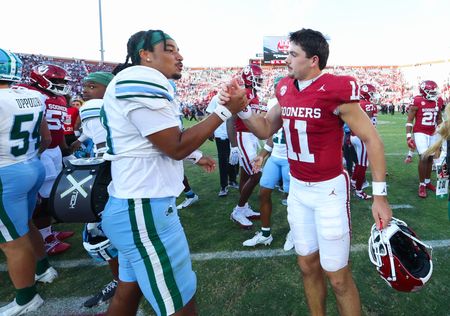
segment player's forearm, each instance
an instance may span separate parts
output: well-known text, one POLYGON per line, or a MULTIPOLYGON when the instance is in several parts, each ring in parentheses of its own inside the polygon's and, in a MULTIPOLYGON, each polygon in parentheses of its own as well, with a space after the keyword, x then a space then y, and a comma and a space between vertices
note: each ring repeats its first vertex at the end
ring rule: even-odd
POLYGON ((224 122, 215 114, 211 114, 208 118, 203 120, 199 123, 181 133, 178 144, 170 157, 174 159, 179 160, 183 159, 197 149, 203 144, 219 125, 224 122))
POLYGON ((275 131, 273 130, 272 125, 266 118, 260 115, 254 114, 248 119, 243 120, 244 123, 251 132, 257 137, 262 140, 267 139, 271 137, 275 131))
POLYGON ((237 137, 235 125, 235 121, 236 119, 234 115, 233 117, 227 120, 226 122, 227 132, 231 147, 237 147, 237 137))
POLYGON ((373 137, 367 140, 365 143, 367 150, 368 156, 370 163, 370 167, 372 175, 372 180, 375 182, 385 182, 386 170, 386 163, 384 153, 384 146, 381 140, 377 134, 377 137, 373 137))

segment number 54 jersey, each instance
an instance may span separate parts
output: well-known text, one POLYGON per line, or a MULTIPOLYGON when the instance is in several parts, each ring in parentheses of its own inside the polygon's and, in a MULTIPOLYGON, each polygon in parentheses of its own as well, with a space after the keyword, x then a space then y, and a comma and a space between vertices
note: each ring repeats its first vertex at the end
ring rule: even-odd
POLYGON ((322 74, 308 86, 299 92, 295 80, 287 77, 282 79, 277 86, 276 95, 281 108, 281 115, 285 134, 291 175, 299 180, 307 182, 318 182, 335 178, 343 172, 342 159, 343 123, 339 116, 338 107, 345 103, 354 103, 354 106, 359 107, 359 90, 355 79, 349 76, 338 76, 330 74, 322 74))
POLYGON ((40 93, 21 87, 15 87, 17 88, 0 89, 0 167, 4 167, 9 165, 28 160, 36 156, 40 142, 40 138, 39 129, 45 107, 43 97, 40 93))

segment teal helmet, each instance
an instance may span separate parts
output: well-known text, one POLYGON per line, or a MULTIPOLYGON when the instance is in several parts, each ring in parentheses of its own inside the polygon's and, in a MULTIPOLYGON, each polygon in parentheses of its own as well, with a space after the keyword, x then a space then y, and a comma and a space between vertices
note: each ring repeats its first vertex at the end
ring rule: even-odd
POLYGON ((0 48, 0 81, 20 81, 22 76, 22 62, 17 55, 11 52, 4 50, 0 48))

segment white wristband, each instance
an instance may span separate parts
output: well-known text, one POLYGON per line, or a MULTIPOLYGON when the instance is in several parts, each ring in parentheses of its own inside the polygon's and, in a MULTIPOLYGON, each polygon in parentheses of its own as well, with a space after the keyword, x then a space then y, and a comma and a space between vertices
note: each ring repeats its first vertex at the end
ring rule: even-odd
POLYGON ((250 107, 248 105, 245 109, 237 113, 238 117, 244 120, 249 119, 252 115, 252 111, 250 107))
POLYGON ((221 120, 225 121, 232 116, 232 113, 224 106, 220 104, 219 103, 214 111, 214 113, 218 115, 221 120))
POLYGON ((412 137, 412 134, 411 133, 407 133, 406 135, 407 139, 412 137))
POLYGON ((196 164, 203 156, 202 152, 200 150, 196 150, 193 152, 184 159, 191 161, 194 164, 196 164))
POLYGON ((372 182, 372 194, 375 195, 382 196, 386 196, 387 194, 387 189, 386 182, 372 182))
POLYGON ((272 153, 273 148, 268 145, 269 144, 264 144, 264 147, 263 147, 266 151, 270 153, 271 151, 272 153))
POLYGON ((407 127, 410 126, 408 127, 413 127, 413 124, 411 123, 406 123, 405 126, 407 127))

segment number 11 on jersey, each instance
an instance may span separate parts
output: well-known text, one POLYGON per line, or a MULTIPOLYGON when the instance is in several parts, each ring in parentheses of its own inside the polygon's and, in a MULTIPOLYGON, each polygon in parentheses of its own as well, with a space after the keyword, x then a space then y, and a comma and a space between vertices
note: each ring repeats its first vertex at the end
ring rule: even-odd
POLYGON ((306 131, 307 127, 307 122, 300 120, 295 120, 283 119, 283 125, 286 137, 287 151, 289 159, 304 162, 311 163, 315 163, 314 154, 310 153, 309 149, 308 138, 306 131))

